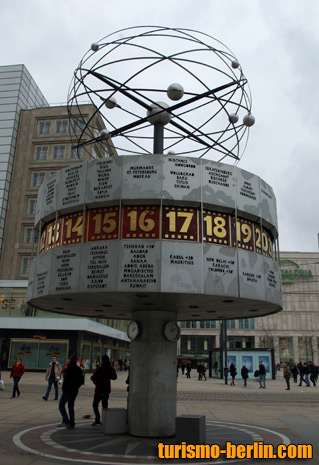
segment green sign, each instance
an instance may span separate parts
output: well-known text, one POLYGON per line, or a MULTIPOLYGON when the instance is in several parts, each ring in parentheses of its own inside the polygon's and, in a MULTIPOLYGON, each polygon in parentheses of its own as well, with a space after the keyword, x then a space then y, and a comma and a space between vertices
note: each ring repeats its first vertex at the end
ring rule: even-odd
POLYGON ((281 269, 282 275, 282 284, 292 284, 296 282, 298 280, 302 280, 313 279, 313 275, 311 270, 302 269, 297 263, 291 260, 285 259, 287 260, 282 260, 280 261, 280 265, 287 264, 286 266, 292 265, 294 267, 292 268, 286 269, 282 267, 281 269))

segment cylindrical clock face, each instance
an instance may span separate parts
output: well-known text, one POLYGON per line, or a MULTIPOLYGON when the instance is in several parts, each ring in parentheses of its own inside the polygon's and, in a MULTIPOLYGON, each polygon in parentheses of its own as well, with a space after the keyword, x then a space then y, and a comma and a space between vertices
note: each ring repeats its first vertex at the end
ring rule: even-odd
POLYGON ((30 273, 31 283, 28 300, 33 306, 53 311, 60 309, 65 313, 92 316, 100 315, 131 320, 135 309, 147 306, 149 311, 171 309, 179 320, 193 319, 193 308, 197 308, 195 316, 208 317, 214 305, 214 319, 227 318, 251 317, 251 312, 258 312, 258 316, 278 311, 282 302, 280 286, 280 269, 276 262, 278 233, 276 203, 272 189, 262 179, 244 170, 207 160, 197 160, 193 158, 156 155, 135 156, 131 155, 109 159, 93 160, 67 168, 45 180, 39 191, 36 222, 39 240, 36 260, 30 273), (229 300, 243 305, 226 305, 229 300), (145 293, 145 301, 139 296, 145 293))
POLYGON ((164 334, 167 339, 172 342, 176 342, 179 338, 180 336, 180 328, 177 323, 178 322, 170 321, 165 325, 164 330, 164 334))

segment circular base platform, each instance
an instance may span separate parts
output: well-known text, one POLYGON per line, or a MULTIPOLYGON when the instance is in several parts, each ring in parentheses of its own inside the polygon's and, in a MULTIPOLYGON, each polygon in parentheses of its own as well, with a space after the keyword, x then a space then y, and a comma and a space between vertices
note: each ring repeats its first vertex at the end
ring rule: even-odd
MULTIPOLYGON (((28 453, 34 454, 52 460, 56 460, 62 463, 77 463, 109 465, 118 464, 152 464, 163 463, 158 457, 158 443, 175 444, 175 438, 138 438, 127 435, 104 435, 100 427, 91 427, 92 421, 78 422, 74 430, 60 428, 55 424, 48 424, 24 430, 14 436, 13 441, 16 446, 28 453)), ((260 441, 266 444, 271 444, 275 447, 281 444, 289 444, 290 440, 285 436, 275 431, 245 424, 215 421, 206 421, 206 444, 216 444, 224 449, 227 440, 234 444, 249 444, 260 441)), ((223 455, 213 462, 219 464, 234 462, 223 455)), ((199 460, 202 464, 211 463, 212 459, 199 460)), ((185 463, 185 459, 176 460, 173 463, 185 463)), ((187 462, 198 463, 198 460, 187 460, 187 462)))

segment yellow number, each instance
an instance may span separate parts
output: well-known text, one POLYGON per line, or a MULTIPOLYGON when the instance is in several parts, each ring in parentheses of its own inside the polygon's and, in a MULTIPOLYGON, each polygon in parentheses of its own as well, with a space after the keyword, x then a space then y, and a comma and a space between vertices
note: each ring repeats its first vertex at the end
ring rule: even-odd
POLYGON ((96 234, 100 234, 103 229, 103 232, 108 234, 113 232, 116 228, 117 224, 116 222, 117 221, 112 218, 116 216, 116 212, 107 212, 104 214, 103 221, 103 227, 102 224, 102 214, 100 213, 96 214, 93 218, 93 220, 95 223, 94 233, 96 234))
POLYGON ((44 228, 41 234, 40 243, 40 252, 41 252, 45 249, 46 241, 46 235, 47 233, 46 228, 44 228))
POLYGON ((72 233, 77 233, 78 236, 82 236, 83 216, 83 215, 79 216, 78 215, 76 222, 74 226, 72 226, 73 222, 73 218, 68 219, 65 223, 67 229, 66 236, 67 239, 70 239, 72 235, 72 233))
POLYGON ((155 225, 155 221, 153 219, 149 218, 146 219, 147 214, 154 215, 154 211, 150 210, 144 210, 141 214, 139 220, 139 228, 143 231, 148 232, 154 229, 155 225))
POLYGON ((239 242, 248 243, 250 240, 252 235, 251 226, 245 223, 241 223, 240 221, 237 221, 237 241, 239 242), (242 233, 244 237, 242 239, 242 233))
POLYGON ((57 222, 55 226, 55 243, 59 241, 60 236, 60 232, 61 224, 60 222, 57 222))
POLYGON ((94 230, 94 234, 98 235, 99 234, 101 233, 101 216, 103 216, 99 213, 100 214, 96 214, 93 218, 93 220, 95 224, 94 230))
POLYGON ((225 228, 226 222, 226 221, 224 218, 220 217, 215 217, 214 219, 214 223, 215 227, 213 229, 213 235, 219 238, 224 238, 227 234, 227 232, 225 228))
POLYGON ((255 228, 255 233, 257 234, 257 238, 255 244, 257 248, 261 248, 261 232, 259 228, 255 228))
POLYGON ((204 217, 203 220, 206 224, 206 235, 211 236, 212 236, 212 219, 211 215, 208 215, 204 217))
POLYGON ((166 216, 169 220, 169 232, 176 232, 176 212, 172 211, 168 213, 167 212, 166 216))
POLYGON ((130 228, 129 228, 131 232, 133 232, 137 230, 137 210, 136 212, 135 210, 130 212, 126 215, 130 218, 130 228))
POLYGON ((50 245, 52 244, 53 234, 52 235, 53 230, 53 226, 51 223, 47 230, 47 234, 48 240, 47 242, 49 246, 50 245))
POLYGON ((179 212, 172 211, 168 213, 167 212, 166 216, 169 220, 169 232, 176 232, 176 217, 184 217, 185 219, 179 231, 181 233, 187 234, 185 233, 187 233, 193 217, 194 216, 194 212, 185 212, 177 211, 179 212))
POLYGON ((177 216, 180 217, 185 217, 185 220, 180 230, 181 233, 187 233, 194 214, 193 212, 177 212, 177 216))

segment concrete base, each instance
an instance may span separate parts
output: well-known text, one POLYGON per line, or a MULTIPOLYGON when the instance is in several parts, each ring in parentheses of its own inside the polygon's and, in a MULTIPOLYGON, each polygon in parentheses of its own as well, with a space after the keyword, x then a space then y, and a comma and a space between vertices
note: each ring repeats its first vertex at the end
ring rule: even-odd
POLYGON ((184 442, 191 444, 204 444, 206 441, 206 417, 203 415, 192 415, 184 414, 176 417, 176 434, 175 439, 177 444, 184 442))
POLYGON ((139 324, 140 331, 138 337, 131 342, 130 351, 130 376, 128 410, 128 431, 131 436, 152 437, 169 437, 175 435, 177 376, 177 363, 176 359, 177 347, 177 342, 171 342, 164 335, 165 324, 169 321, 176 321, 176 313, 168 311, 134 311, 133 319, 139 324))
POLYGON ((127 433, 127 410, 123 408, 110 408, 106 409, 102 409, 102 430, 104 434, 123 434, 127 433))

